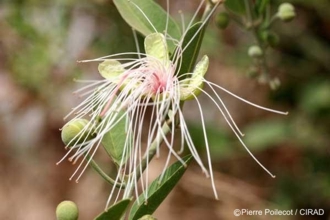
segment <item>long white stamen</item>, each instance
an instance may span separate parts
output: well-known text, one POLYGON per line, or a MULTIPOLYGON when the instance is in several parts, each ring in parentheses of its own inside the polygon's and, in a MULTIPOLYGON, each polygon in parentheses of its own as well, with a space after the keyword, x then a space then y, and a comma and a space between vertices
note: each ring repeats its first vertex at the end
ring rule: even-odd
POLYGON ((208 93, 198 87, 195 88, 200 90, 201 91, 205 94, 213 101, 220 111, 224 117, 227 123, 230 127, 231 129, 237 137, 243 146, 251 156, 268 174, 274 178, 276 177, 266 168, 262 165, 259 161, 251 152, 247 147, 242 140, 240 136, 229 121, 228 120, 225 115, 223 111, 220 107, 208 93))
POLYGON ((138 55, 138 58, 141 59, 140 47, 139 46, 137 35, 135 29, 132 28, 133 35, 137 51, 138 55))
POLYGON ((167 0, 166 3, 166 10, 167 14, 166 18, 165 33, 167 33, 169 21, 169 16, 170 12, 169 5, 169 0, 167 0))
POLYGON ((135 6, 141 13, 148 22, 153 29, 154 29, 155 33, 158 33, 157 29, 155 27, 147 16, 143 11, 138 5, 131 1, 128 1, 135 6))
POLYGON ((231 95, 236 98, 240 100, 257 108, 267 111, 279 114, 286 115, 288 114, 288 112, 284 112, 268 108, 258 105, 242 98, 229 91, 218 85, 209 81, 205 80, 203 81, 208 84, 216 87, 231 95))
POLYGON ((202 127, 206 149, 207 156, 209 169, 211 180, 211 182, 214 194, 216 199, 218 200, 218 195, 217 193, 215 184, 214 179, 212 166, 210 152, 208 141, 205 124, 204 120, 203 111, 200 103, 196 96, 193 94, 192 94, 194 97, 198 106, 200 113, 201 120, 202 124, 202 127))
POLYGON ((181 27, 184 34, 186 32, 185 21, 184 15, 180 9, 178 12, 180 16, 181 22, 181 27))
POLYGON ((185 47, 182 49, 182 53, 186 50, 193 41, 195 38, 204 27, 204 26, 208 21, 209 19, 213 14, 217 7, 220 3, 220 2, 221 1, 217 2, 210 12, 205 19, 199 28, 198 28, 196 32, 192 37, 185 47))

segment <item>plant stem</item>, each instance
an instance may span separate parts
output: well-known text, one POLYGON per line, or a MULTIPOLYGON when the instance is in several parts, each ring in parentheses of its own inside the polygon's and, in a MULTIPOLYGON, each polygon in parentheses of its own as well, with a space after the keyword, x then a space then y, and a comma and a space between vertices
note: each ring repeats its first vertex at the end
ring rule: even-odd
POLYGON ((263 70, 259 79, 262 81, 269 82, 270 80, 266 56, 266 48, 261 39, 258 33, 259 27, 259 25, 255 25, 254 22, 253 18, 253 14, 250 0, 244 0, 246 8, 247 13, 248 23, 247 27, 248 29, 251 28, 253 34, 257 42, 258 46, 262 49, 263 53, 262 57, 260 59, 261 64, 260 64, 263 70))
POLYGON ((225 1, 223 0, 219 0, 215 3, 211 1, 213 0, 208 0, 206 4, 205 11, 204 9, 203 15, 201 20, 204 21, 205 21, 205 20, 210 18, 210 13, 213 13, 214 12, 213 8, 214 6, 217 7, 222 3, 225 1))
POLYGON ((253 19, 250 0, 244 0, 246 10, 247 14, 247 19, 249 24, 248 26, 252 25, 253 21, 253 19))
POLYGON ((90 158, 90 164, 95 171, 99 174, 100 174, 101 177, 110 184, 115 186, 119 188, 125 188, 125 184, 123 183, 121 183, 117 182, 107 175, 93 159, 92 160, 88 154, 87 157, 89 160, 90 158))

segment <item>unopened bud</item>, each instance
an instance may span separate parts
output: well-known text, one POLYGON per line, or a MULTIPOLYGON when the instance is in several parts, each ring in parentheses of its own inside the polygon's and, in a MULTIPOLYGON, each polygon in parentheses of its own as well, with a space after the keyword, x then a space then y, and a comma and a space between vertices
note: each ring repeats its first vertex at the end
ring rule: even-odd
POLYGON ((221 12, 216 16, 215 21, 217 26, 221 29, 225 29, 228 25, 230 21, 230 19, 229 15, 225 12, 221 12))
POLYGON ((278 10, 277 15, 282 21, 288 22, 292 20, 296 15, 294 6, 292 4, 288 3, 283 3, 279 6, 278 10))
POLYGON ((57 220, 77 220, 79 215, 79 211, 77 206, 74 202, 70 201, 63 201, 57 206, 56 211, 56 216, 57 220))
POLYGON ((73 119, 64 125, 62 129, 61 136, 62 140, 65 145, 73 146, 73 145, 81 143, 92 138, 93 134, 93 132, 85 126, 89 126, 89 121, 85 119, 73 119))
POLYGON ((278 78, 275 78, 271 80, 270 79, 269 84, 271 89, 274 90, 275 90, 280 87, 281 82, 280 81, 278 78))
POLYGON ((263 54, 262 50, 259 46, 253 45, 255 46, 251 46, 248 50, 248 54, 250 57, 257 58, 261 57, 263 54))
POLYGON ((156 218, 150 215, 144 215, 144 216, 138 219, 139 220, 158 220, 156 218))
POLYGON ((274 34, 276 33, 268 32, 263 32, 261 36, 264 42, 268 43, 271 47, 276 47, 279 43, 279 39, 278 35, 274 34))

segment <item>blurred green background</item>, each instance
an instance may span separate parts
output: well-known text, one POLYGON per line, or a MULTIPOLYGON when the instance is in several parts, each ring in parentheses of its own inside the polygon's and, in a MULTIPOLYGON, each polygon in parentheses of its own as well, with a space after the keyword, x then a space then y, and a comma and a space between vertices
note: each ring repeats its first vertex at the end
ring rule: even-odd
MULTIPOLYGON (((330 2, 326 0, 309 1, 303 0, 290 0, 297 7, 297 18, 288 24, 277 22, 273 28, 280 38, 279 47, 267 51, 271 73, 281 79, 281 86, 276 92, 248 77, 246 73, 252 63, 247 54, 247 48, 253 44, 253 37, 232 22, 226 30, 219 30, 212 21, 204 39, 201 54, 207 54, 212 58, 207 78, 242 97, 261 105, 289 112, 288 116, 275 115, 250 106, 234 98, 219 92, 240 128, 245 134, 244 141, 257 158, 276 175, 275 180, 264 172, 247 153, 225 123, 213 103, 205 98, 201 99, 205 113, 220 201, 214 201, 209 180, 204 178, 196 164, 190 167, 178 186, 154 215, 160 219, 237 219, 232 213, 235 208, 245 208, 253 210, 276 209, 282 210, 314 208, 326 210, 324 216, 242 216, 238 219, 330 219, 330 211, 330 74, 330 2)), ((23 219, 28 220, 55 219, 55 207, 61 200, 68 199, 77 202, 81 212, 81 220, 91 219, 103 210, 110 189, 91 169, 86 172, 78 184, 68 179, 77 167, 65 161, 56 167, 56 163, 66 152, 60 138, 60 129, 64 123, 63 118, 80 99, 71 93, 82 85, 72 79, 99 79, 96 63, 80 64, 77 60, 94 58, 118 52, 135 51, 131 28, 122 20, 112 2, 108 0, 78 1, 1 0, 0 5, 0 123, 0 219, 23 219)), ((184 110, 196 145, 200 147, 201 154, 205 153, 197 107, 194 103, 187 103, 184 110)), ((173 16, 179 18, 177 11, 181 9, 188 18, 195 10, 200 1, 170 1, 173 16)), ((155 174, 162 166, 161 159, 154 163, 155 174)), ((274 14, 281 0, 272 1, 274 14)), ((164 6, 166 1, 159 1, 164 6)))

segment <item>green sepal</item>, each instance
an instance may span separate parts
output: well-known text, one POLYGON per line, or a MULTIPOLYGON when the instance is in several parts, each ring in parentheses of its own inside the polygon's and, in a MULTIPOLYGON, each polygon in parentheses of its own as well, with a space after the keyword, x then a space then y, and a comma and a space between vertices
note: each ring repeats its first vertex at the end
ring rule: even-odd
POLYGON ((113 205, 108 209, 95 218, 94 220, 120 220, 124 214, 128 206, 131 201, 131 199, 125 199, 113 205))
POLYGON ((195 96, 198 96, 201 92, 202 87, 203 89, 203 84, 204 76, 208 69, 209 61, 209 59, 205 54, 200 61, 199 61, 195 67, 193 72, 190 77, 182 81, 180 81, 180 100, 184 101, 186 100, 193 99, 195 94, 195 96))
POLYGON ((137 200, 133 205, 130 212, 129 220, 137 220, 145 215, 152 214, 158 207, 163 201, 181 178, 186 170, 188 165, 192 158, 191 154, 186 156, 181 159, 185 162, 184 166, 179 160, 167 168, 161 180, 161 176, 160 176, 152 182, 148 188, 148 196, 146 199, 142 193, 137 200))
POLYGON ((145 47, 145 51, 147 55, 153 58, 157 58, 158 59, 166 62, 169 60, 168 51, 166 40, 163 34, 157 33, 153 33, 148 35, 147 35, 144 42, 145 47))
POLYGON ((119 61, 111 59, 108 59, 99 64, 98 69, 99 72, 101 76, 102 76, 106 79, 118 81, 118 76, 122 74, 125 70, 121 63, 119 61))

